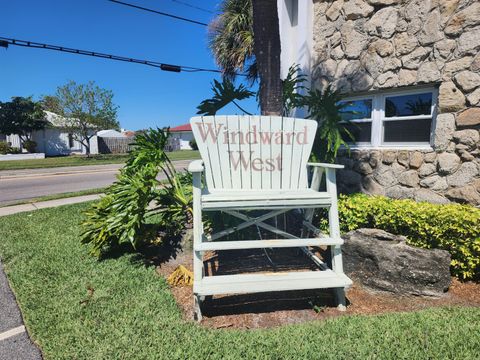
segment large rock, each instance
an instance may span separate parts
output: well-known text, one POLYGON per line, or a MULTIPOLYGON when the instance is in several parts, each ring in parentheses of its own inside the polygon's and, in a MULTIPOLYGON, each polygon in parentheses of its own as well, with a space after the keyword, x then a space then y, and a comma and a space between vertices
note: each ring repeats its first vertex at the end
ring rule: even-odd
POLYGON ((458 40, 457 51, 462 55, 467 54, 471 54, 476 55, 480 46, 480 28, 477 29, 463 32, 458 40))
POLYGON ((417 47, 418 43, 416 37, 414 36, 409 35, 405 32, 401 32, 401 33, 396 34, 394 38, 394 42, 396 50, 396 53, 400 55, 404 55, 409 53, 411 52, 417 47))
POLYGON ((407 69, 412 69, 414 70, 419 68, 419 67, 428 56, 430 51, 428 49, 421 47, 420 47, 415 49, 415 50, 402 58, 403 67, 407 69))
POLYGON ((439 10, 434 10, 428 15, 424 24, 422 28, 417 37, 421 45, 428 45, 433 43, 441 39, 442 39, 443 35, 440 30, 440 14, 439 10))
POLYGON ((465 97, 462 93, 455 85, 452 81, 442 83, 439 89, 439 99, 438 97, 439 107, 441 112, 454 112, 459 111, 465 108, 466 101, 465 97))
POLYGON ((436 150, 446 150, 451 139, 452 139, 453 133, 455 129, 455 118, 453 114, 449 113, 439 114, 437 117, 436 127, 434 135, 434 142, 436 150))
POLYGON ((453 137, 456 142, 466 145, 469 147, 473 147, 479 142, 480 138, 479 132, 477 130, 473 129, 463 129, 465 130, 461 130, 454 132, 453 137))
POLYGON ((365 48, 368 42, 368 38, 364 35, 358 32, 354 29, 354 25, 353 21, 347 21, 341 28, 342 41, 344 45, 344 52, 347 58, 351 59, 355 59, 359 57, 362 52, 365 48))
POLYGON ((465 92, 469 92, 480 86, 480 75, 474 72, 466 70, 461 72, 456 75, 455 75, 454 79, 456 83, 460 88, 461 90, 465 92))
POLYGON ((408 187, 417 187, 419 183, 419 178, 417 172, 414 170, 410 170, 400 174, 398 178, 400 184, 404 185, 408 187))
POLYGON ((421 65, 420 66, 418 70, 417 77, 417 82, 420 83, 429 83, 436 82, 440 80, 441 76, 440 72, 436 63, 432 61, 433 62, 426 62, 421 65))
POLYGON ((476 191, 475 187, 471 185, 469 185, 459 188, 452 188, 445 194, 447 198, 451 199, 452 201, 464 203, 474 205, 480 205, 480 194, 476 191))
POLYGON ((375 229, 359 229, 343 235, 345 242, 342 248, 345 272, 355 281, 368 288, 400 294, 405 294, 427 296, 441 296, 449 287, 451 282, 450 269, 450 255, 447 251, 435 249, 423 249, 410 246, 406 244, 406 238, 375 229))
POLYGON ((431 190, 425 189, 418 189, 415 193, 414 199, 418 202, 427 202, 435 204, 444 204, 449 203, 449 200, 431 190))
POLYGON ((334 1, 330 7, 328 9, 325 14, 329 20, 334 21, 337 19, 340 14, 341 10, 343 6, 344 2, 343 0, 337 0, 339 1, 334 1))
POLYGON ((370 15, 374 11, 374 7, 361 0, 349 0, 344 3, 343 8, 344 13, 347 20, 353 20, 366 17, 370 15))
POLYGON ((450 20, 445 28, 445 32, 449 35, 457 35, 461 33, 463 28, 467 26, 473 26, 480 23, 480 3, 477 2, 456 13, 450 20))
POLYGON ((467 95, 467 100, 469 105, 473 106, 477 106, 480 105, 480 88, 479 88, 467 95))
POLYGON ((463 111, 458 115, 456 120, 457 126, 462 127, 470 127, 480 125, 480 108, 470 108, 468 109, 463 111))
POLYGON ((460 159, 457 155, 453 153, 449 153, 445 152, 446 153, 441 153, 438 157, 438 171, 442 174, 450 174, 456 171, 460 165, 460 159))
POLYGON ((452 187, 461 187, 466 185, 472 181, 478 174, 478 170, 477 165, 472 162, 464 162, 460 167, 454 174, 447 176, 447 180, 448 184, 452 187))
POLYGON ((365 28, 368 34, 382 37, 383 38, 390 38, 394 34, 398 19, 398 11, 393 7, 385 7, 375 13, 367 23, 366 22, 365 28))

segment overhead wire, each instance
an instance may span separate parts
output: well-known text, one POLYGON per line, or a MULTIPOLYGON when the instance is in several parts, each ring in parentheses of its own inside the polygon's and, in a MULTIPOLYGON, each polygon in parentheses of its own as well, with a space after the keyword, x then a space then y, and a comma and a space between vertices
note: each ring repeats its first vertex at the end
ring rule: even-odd
MULTIPOLYGON (((89 56, 124 62, 135 63, 155 67, 165 71, 169 71, 178 72, 182 71, 187 72, 205 72, 222 73, 222 71, 217 69, 209 69, 205 68, 182 65, 169 64, 156 61, 140 59, 105 53, 79 49, 30 41, 4 37, 0 37, 0 47, 16 46, 49 50, 63 52, 80 55, 89 56)), ((245 74, 237 74, 243 76, 245 74)))
POLYGON ((195 20, 183 17, 177 15, 171 14, 156 10, 144 7, 129 3, 117 0, 108 0, 108 1, 125 6, 149 12, 168 17, 187 22, 192 23, 199 25, 205 26, 209 27, 209 24, 195 20))

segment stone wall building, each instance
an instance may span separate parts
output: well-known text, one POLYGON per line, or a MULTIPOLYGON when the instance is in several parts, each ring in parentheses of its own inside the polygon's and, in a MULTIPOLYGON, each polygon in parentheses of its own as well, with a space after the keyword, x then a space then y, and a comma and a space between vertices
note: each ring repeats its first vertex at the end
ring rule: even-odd
POLYGON ((480 205, 480 0, 279 0, 279 13, 282 41, 282 67, 283 73, 293 63, 299 63, 315 87, 324 88, 330 84, 345 95, 346 107, 344 116, 352 121, 356 141, 349 155, 338 160, 347 166, 339 175, 340 188, 347 192, 361 191, 373 194, 443 203, 452 201, 480 205))

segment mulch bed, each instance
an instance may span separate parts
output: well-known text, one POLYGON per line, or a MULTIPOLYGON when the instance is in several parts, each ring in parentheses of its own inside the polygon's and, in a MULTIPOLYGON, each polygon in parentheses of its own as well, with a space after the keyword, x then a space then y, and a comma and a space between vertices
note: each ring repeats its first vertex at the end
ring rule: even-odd
MULTIPOLYGON (((401 296, 389 293, 368 290, 355 283, 347 292, 348 307, 346 312, 340 312, 335 309, 332 291, 328 289, 217 296, 204 300, 202 313, 204 317, 201 325, 212 328, 265 328, 342 316, 362 314, 377 314, 412 311, 441 306, 480 306, 480 284, 472 282, 461 282, 452 277, 452 284, 448 292, 440 298, 409 296, 401 296)), ((205 266, 208 274, 223 275, 242 272, 246 273, 270 271, 290 271, 314 269, 311 262, 296 249, 277 249, 273 251, 267 251, 268 256, 261 250, 238 250, 206 253, 205 266)), ((172 287, 172 292, 187 321, 193 321, 193 297, 192 286, 172 287)), ((168 261, 157 267, 157 274, 167 277, 181 264, 191 270, 192 255, 190 251, 177 254, 176 258, 168 261)))

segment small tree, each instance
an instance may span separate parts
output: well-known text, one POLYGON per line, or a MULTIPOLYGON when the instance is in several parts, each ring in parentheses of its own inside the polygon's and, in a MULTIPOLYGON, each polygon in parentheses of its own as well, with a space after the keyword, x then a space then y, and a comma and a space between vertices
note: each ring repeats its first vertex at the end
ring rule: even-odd
POLYGON ((26 143, 32 143, 31 138, 32 132, 36 130, 41 130, 45 128, 48 123, 46 119, 40 103, 33 101, 31 97, 12 97, 11 102, 0 102, 0 133, 7 135, 15 134, 19 135, 22 146, 26 143))
POLYGON ((113 92, 99 87, 92 81, 85 84, 78 84, 74 81, 70 81, 65 85, 57 88, 55 96, 56 100, 51 97, 44 97, 43 102, 46 109, 55 112, 64 117, 64 128, 72 135, 73 139, 77 140, 85 147, 87 156, 90 154, 90 140, 98 130, 113 129, 118 129, 117 112, 118 107, 113 102, 113 92))

